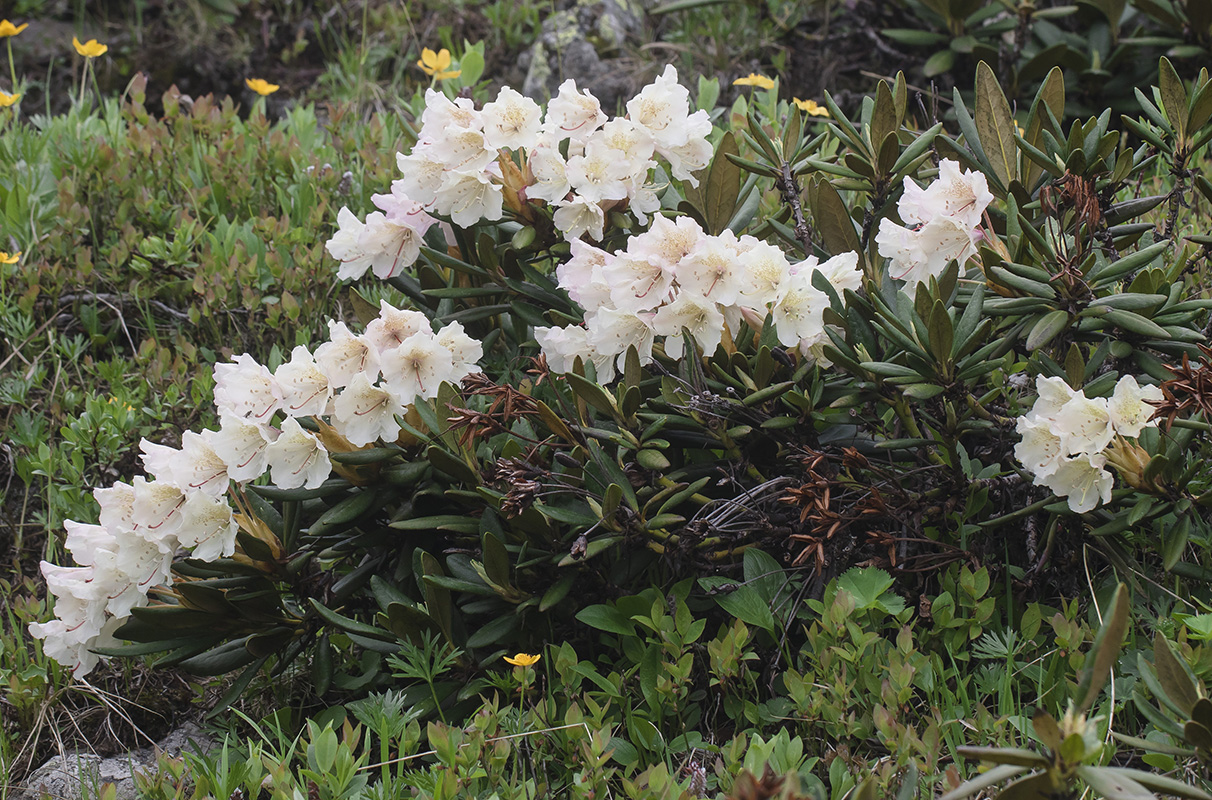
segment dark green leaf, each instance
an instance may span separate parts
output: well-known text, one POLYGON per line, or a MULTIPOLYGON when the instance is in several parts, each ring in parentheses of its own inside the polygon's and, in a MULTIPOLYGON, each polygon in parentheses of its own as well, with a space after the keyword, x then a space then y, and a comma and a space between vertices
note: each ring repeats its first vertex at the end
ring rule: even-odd
POLYGON ((981 141, 981 145, 1003 187, 1009 187, 1011 181, 1017 179, 1017 151, 1013 135, 1017 127, 1008 102, 990 66, 983 61, 977 66, 976 89, 976 104, 974 112, 974 119, 981 141))
POLYGON ((1077 710, 1083 712, 1090 708, 1119 657, 1119 652, 1130 623, 1130 603, 1127 587, 1121 583, 1116 589, 1108 608, 1104 611, 1103 622, 1088 653, 1074 700, 1077 710))

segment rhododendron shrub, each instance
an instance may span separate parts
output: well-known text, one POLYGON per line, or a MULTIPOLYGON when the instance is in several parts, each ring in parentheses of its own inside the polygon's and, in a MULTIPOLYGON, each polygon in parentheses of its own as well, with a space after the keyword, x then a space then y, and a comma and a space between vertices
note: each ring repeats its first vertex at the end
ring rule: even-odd
POLYGON ((398 420, 417 399, 434 397, 443 381, 457 382, 478 369, 481 347, 456 322, 434 333, 426 316, 382 303, 381 315, 369 324, 365 334, 355 335, 342 323, 330 323, 331 339, 311 353, 305 346, 296 347, 290 360, 272 372, 245 353, 215 367, 214 401, 221 421, 219 430, 185 431, 179 449, 142 440, 142 463, 151 480, 141 476, 93 492, 100 506, 100 525, 68 521, 66 546, 78 567, 60 567, 44 561, 41 568, 55 602, 57 619, 31 625, 32 635, 45 640, 44 652, 84 676, 98 663, 97 648, 116 645, 113 633, 135 608, 147 605, 149 594, 170 578, 174 556, 185 556, 205 563, 235 556, 238 545, 246 555, 251 544, 239 542, 241 527, 246 537, 264 533, 247 513, 233 513, 232 500, 239 508, 243 486, 266 475, 280 489, 319 489, 334 471, 329 451, 348 452, 378 439, 395 440, 402 429, 398 420))
MULTIPOLYGON (((1190 163, 1205 77, 1190 92, 1185 113, 1173 102, 1128 126, 1154 148, 1133 147, 1105 115, 1066 123, 1063 80, 1054 72, 1032 105, 1013 111, 985 66, 979 69, 974 109, 957 93, 955 126, 916 117, 903 76, 848 114, 826 94, 827 122, 763 90, 713 113, 711 83, 702 80, 696 105, 671 66, 611 116, 570 80, 544 105, 505 87, 491 99, 428 92, 416 109, 417 143, 398 155, 399 178, 365 208, 341 208, 326 246, 361 325, 334 319, 326 343, 296 349, 274 370, 245 354, 215 367, 218 429, 183 433, 179 449, 144 443, 146 477, 98 490, 100 524, 69 523, 67 547, 77 565, 44 567, 60 616, 36 630, 54 656, 86 672, 100 653, 150 653, 204 674, 286 664, 311 652, 316 686, 373 684, 381 654, 435 635, 482 659, 559 639, 594 648, 575 615, 599 597, 629 594, 629 581, 736 576, 744 550, 761 547, 787 568, 831 576, 858 562, 888 569, 907 592, 948 563, 982 563, 1016 579, 1067 586, 1063 562, 1085 545, 1169 569, 1190 556, 1207 525, 1195 510, 1212 498, 1209 473, 1198 466, 1208 359, 1200 349, 1211 303, 1197 295, 1188 269, 1206 240, 1179 238, 1196 190, 1212 201, 1212 183, 1180 183, 1167 195, 1139 194, 1154 160, 1190 163), (357 662, 332 658, 336 634, 367 653, 357 662)), ((733 609, 755 599, 745 583, 701 582, 703 607, 734 593, 733 609)), ((779 643, 777 624, 762 614, 746 621, 770 647, 779 643)))

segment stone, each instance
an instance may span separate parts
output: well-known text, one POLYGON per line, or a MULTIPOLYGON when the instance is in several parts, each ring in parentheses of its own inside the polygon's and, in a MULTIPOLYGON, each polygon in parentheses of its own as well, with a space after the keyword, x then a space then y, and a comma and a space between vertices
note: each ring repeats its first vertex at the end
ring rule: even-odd
POLYGON ((600 101, 604 111, 612 117, 622 103, 631 97, 637 88, 622 65, 625 60, 620 57, 625 43, 642 32, 645 12, 653 0, 567 0, 558 4, 559 10, 544 19, 539 37, 527 55, 529 65, 522 92, 541 102, 556 93, 562 81, 573 78, 579 90, 587 89, 600 101))
POLYGON ((217 746, 196 723, 186 723, 166 735, 155 747, 132 751, 119 756, 103 757, 86 752, 76 751, 53 757, 28 776, 23 787, 15 794, 15 800, 39 800, 46 795, 55 800, 81 800, 85 798, 96 798, 103 784, 110 783, 116 787, 116 800, 136 800, 134 772, 151 770, 156 765, 156 751, 175 757, 185 752, 209 752, 217 746))

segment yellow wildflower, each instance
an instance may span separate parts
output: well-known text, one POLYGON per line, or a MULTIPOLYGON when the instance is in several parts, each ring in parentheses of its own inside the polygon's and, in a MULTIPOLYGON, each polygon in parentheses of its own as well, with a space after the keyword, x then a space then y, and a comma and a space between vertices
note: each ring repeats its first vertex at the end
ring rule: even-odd
POLYGON ((21 93, 9 94, 1 90, 0 91, 0 107, 6 107, 14 105, 21 97, 21 93))
POLYGON ((508 663, 515 666, 528 667, 533 665, 539 661, 541 657, 540 655, 534 655, 523 653, 518 653, 514 656, 505 656, 504 660, 508 663))
POLYGON ((444 48, 436 53, 428 48, 423 48, 421 59, 416 63, 424 72, 438 80, 443 80, 457 77, 461 74, 461 70, 450 70, 452 59, 450 52, 444 48))
POLYGON ((21 251, 16 252, 11 255, 0 250, 0 264, 9 265, 17 263, 22 255, 21 251))
POLYGON ((750 73, 747 77, 739 78, 733 81, 733 85, 746 86, 756 86, 760 88, 768 90, 773 88, 775 84, 774 80, 768 77, 754 73, 750 73))
POLYGON ((96 58, 105 54, 108 50, 108 46, 103 44, 98 43, 96 39, 91 39, 86 43, 81 43, 77 37, 73 37, 73 44, 78 54, 87 58, 96 58))
POLYGON ((829 113, 826 108, 818 104, 812 99, 806 100, 802 100, 798 98, 793 98, 793 102, 796 107, 812 116, 819 116, 828 117, 829 113))
POLYGON ((28 22, 20 25, 15 25, 7 19, 0 20, 0 38, 12 37, 19 34, 28 27, 28 22))
POLYGON ((260 78, 255 78, 251 79, 246 79, 246 86, 259 95, 266 96, 277 91, 280 87, 279 85, 270 83, 260 78))

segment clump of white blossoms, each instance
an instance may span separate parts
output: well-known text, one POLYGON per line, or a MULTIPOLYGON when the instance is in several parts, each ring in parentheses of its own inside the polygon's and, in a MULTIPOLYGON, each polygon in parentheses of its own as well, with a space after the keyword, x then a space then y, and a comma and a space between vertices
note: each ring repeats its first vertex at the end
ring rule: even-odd
POLYGON ((224 495, 268 472, 272 483, 281 488, 319 488, 332 474, 329 445, 352 449, 378 441, 395 442, 402 428, 397 420, 415 400, 434 398, 442 382, 458 383, 478 369, 483 347, 455 322, 434 333, 427 317, 420 312, 397 309, 383 301, 380 314, 361 335, 355 335, 342 323, 330 322, 330 339, 312 352, 301 345, 273 372, 245 353, 215 367, 214 401, 220 418, 220 430, 186 431, 179 449, 142 440, 142 465, 153 480, 142 477, 93 491, 100 506, 99 525, 66 521, 66 546, 77 566, 63 567, 43 561, 40 567, 55 601, 56 619, 30 625, 31 634, 45 641, 44 652, 82 677, 92 670, 101 658, 93 650, 117 644, 112 634, 135 607, 146 606, 149 592, 170 579, 173 559, 180 554, 208 562, 235 554, 241 521, 224 495))
POLYGON ((570 372, 577 357, 594 364, 600 383, 609 382, 633 345, 644 364, 651 361, 654 344, 661 336, 665 353, 672 358, 681 358, 684 350, 683 329, 689 332, 702 352, 713 353, 727 331, 737 333, 743 320, 759 331, 771 315, 781 345, 798 348, 804 356, 819 359, 827 337, 823 315, 830 302, 828 295, 811 284, 814 273, 820 272, 838 294, 859 288, 862 276, 855 253, 845 253, 818 264, 815 256, 793 266, 779 248, 747 235, 739 237, 727 231, 718 236, 707 235, 689 216, 673 221, 657 215, 648 231, 629 239, 626 248, 613 254, 579 241, 572 242, 572 259, 556 268, 559 283, 585 311, 585 326, 537 327, 534 333, 553 372, 570 372))
POLYGON ((962 263, 975 254, 980 237, 979 227, 985 210, 993 198, 984 175, 979 172, 961 171, 958 162, 944 159, 940 164, 938 178, 923 190, 908 175, 904 179, 904 192, 898 203, 898 212, 905 225, 899 225, 886 218, 881 220, 876 240, 880 255, 890 259, 889 268, 892 277, 914 285, 940 275, 952 260, 962 263))
POLYGON ((409 154, 396 154, 402 177, 393 182, 390 194, 372 196, 379 209, 362 221, 345 207, 338 213, 338 231, 326 244, 328 252, 342 263, 337 274, 343 279, 361 277, 371 268, 379 278, 391 277, 417 260, 422 237, 435 220, 430 213, 448 217, 458 226, 502 219, 507 207, 520 214, 528 203, 541 201, 554 208, 553 222, 569 241, 588 235, 597 242, 603 238, 607 213, 628 208, 642 225, 661 206, 653 176, 658 155, 666 161, 673 176, 698 186, 692 173, 705 167, 713 154, 707 138, 713 128, 706 111, 690 111, 688 90, 678 84, 676 70, 669 65, 663 74, 627 103, 627 116, 608 119, 596 98, 567 79, 545 109, 507 86, 480 110, 467 98, 450 99, 432 88, 427 93, 417 142, 409 154))
POLYGON ((1110 500, 1114 478, 1106 468, 1109 462, 1115 467, 1119 459, 1113 457, 1128 446, 1126 440, 1137 437, 1145 427, 1156 427, 1156 420, 1150 421, 1154 408, 1149 402, 1163 399, 1160 387, 1140 386, 1133 375, 1120 377, 1110 398, 1087 398, 1083 391, 1074 391, 1062 378, 1038 376, 1036 384, 1038 396, 1031 410, 1017 420, 1017 431, 1023 438, 1015 447, 1015 457, 1033 474, 1035 485, 1046 485, 1056 496, 1067 498, 1069 506, 1074 512, 1086 512, 1110 500))

